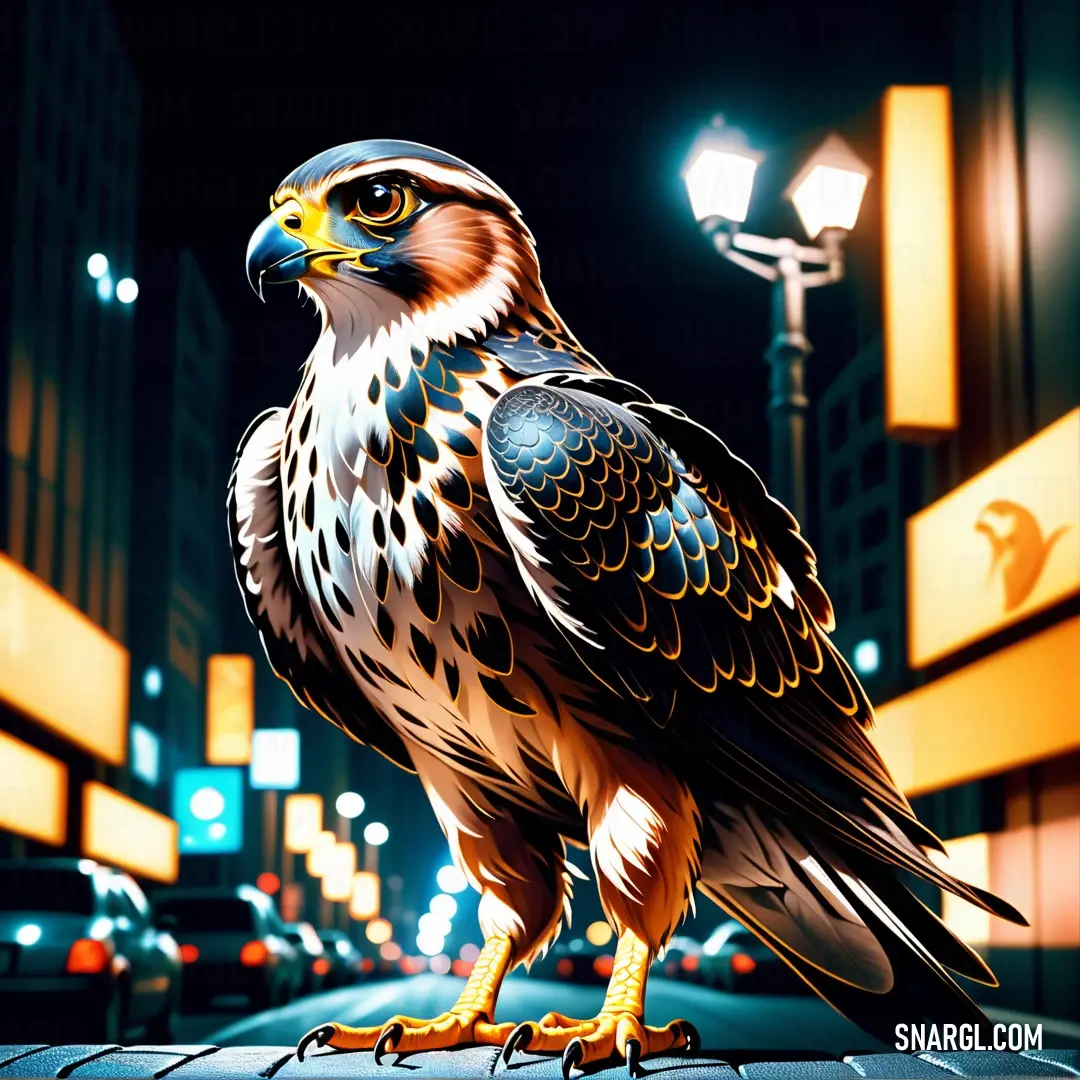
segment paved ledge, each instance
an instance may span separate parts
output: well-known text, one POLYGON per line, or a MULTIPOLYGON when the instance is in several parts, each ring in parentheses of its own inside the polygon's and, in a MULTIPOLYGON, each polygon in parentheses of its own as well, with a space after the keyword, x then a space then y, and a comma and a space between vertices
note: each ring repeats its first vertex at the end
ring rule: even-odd
MULTIPOLYGON (((139 1046, 89 1045, 52 1046, 31 1044, 0 1046, 0 1079, 117 1080, 334 1080, 486 1080, 497 1075, 502 1080, 562 1080, 559 1057, 521 1054, 504 1070, 496 1049, 483 1047, 407 1055, 378 1067, 369 1052, 316 1051, 298 1063, 292 1047, 139 1046)), ((909 1055, 894 1053, 850 1055, 841 1060, 818 1057, 809 1061, 767 1052, 714 1051, 694 1056, 663 1056, 644 1059, 642 1074, 668 1080, 922 1080, 948 1080, 952 1077, 1025 1078, 1080 1077, 1080 1050, 1042 1050, 1015 1054, 985 1051, 909 1055)), ((590 1080, 626 1080, 625 1066, 615 1065, 589 1073, 590 1080)))

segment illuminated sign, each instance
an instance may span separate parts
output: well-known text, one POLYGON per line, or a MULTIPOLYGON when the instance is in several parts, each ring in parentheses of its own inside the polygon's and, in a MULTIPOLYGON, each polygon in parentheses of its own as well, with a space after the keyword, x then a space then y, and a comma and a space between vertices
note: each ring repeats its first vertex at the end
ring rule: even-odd
POLYGON ((300 733, 294 729, 258 729, 253 732, 251 753, 250 786, 255 789, 292 790, 299 786, 300 774, 300 733))
POLYGON ((950 90, 943 86, 891 86, 883 98, 883 166, 882 189, 883 244, 883 299, 886 431, 898 438, 925 439, 953 431, 958 427, 958 378, 956 268, 952 163, 953 151, 950 90))
POLYGON ((66 840, 68 777, 67 768, 63 763, 0 731, 0 828, 60 847, 66 840))
POLYGON ((131 754, 131 770, 134 775, 151 785, 156 785, 159 779, 160 741, 156 734, 141 724, 133 723, 130 728, 131 754))
POLYGON ((357 864, 357 849, 353 843, 335 843, 326 856, 325 871, 322 876, 321 892, 324 898, 331 901, 349 901, 353 891, 353 882, 357 864))
POLYGON ((83 853, 99 861, 124 868, 134 873, 165 883, 174 882, 178 875, 177 825, 175 821, 96 781, 83 784, 83 853))
POLYGON ((972 642, 1080 592, 1080 409, 1075 409, 907 522, 909 665, 918 669, 972 642))
MULTIPOLYGON (((945 853, 929 851, 930 858, 950 874, 969 884, 985 890, 990 889, 990 837, 983 833, 944 841, 945 853)), ((942 891, 942 919, 959 939, 971 945, 987 945, 990 941, 992 914, 948 892, 942 891)))
POLYGON ((255 666, 253 658, 245 655, 213 655, 208 660, 206 760, 212 765, 248 765, 251 760, 254 707, 255 666))
POLYGON ((234 853, 241 850, 243 845, 243 772, 240 768, 217 767, 179 770, 174 776, 173 799, 173 812, 180 829, 179 848, 182 855, 234 853))
POLYGON ((286 796, 284 808, 284 843, 285 851, 294 854, 303 854, 309 851, 322 831, 323 811, 322 796, 303 794, 286 796))
POLYGON ((1077 704, 1080 698, 1080 615, 1056 625, 889 702, 877 709, 877 724, 869 733, 901 790, 911 796, 933 791, 1080 749, 1080 724, 1077 720, 1077 704))
POLYGON ((354 874, 349 902, 349 912, 351 917, 359 921, 367 921, 375 918, 380 914, 381 892, 381 880, 379 874, 371 871, 361 871, 354 874))
POLYGON ((0 554, 0 698, 94 755, 111 764, 124 764, 127 748, 129 657, 127 651, 63 598, 7 556, 0 554))

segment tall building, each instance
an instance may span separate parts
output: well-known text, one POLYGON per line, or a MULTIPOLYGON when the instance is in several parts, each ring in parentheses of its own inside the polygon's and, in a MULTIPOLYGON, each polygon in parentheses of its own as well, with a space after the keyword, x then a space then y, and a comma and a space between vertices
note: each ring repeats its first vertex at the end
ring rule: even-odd
MULTIPOLYGON (((0 822, 0 852, 94 850, 106 857, 109 838, 84 832, 84 810, 96 792, 123 816, 146 810, 128 802, 127 733, 130 550, 133 305, 119 301, 116 285, 135 271, 140 94, 104 0, 75 4, 51 0, 24 0, 6 7, 0 87, 5 102, 0 180, 10 202, 0 226, 0 423, 4 424, 0 467, 0 609, 4 611, 0 669, 0 725, 6 778, 37 768, 35 785, 24 800, 8 800, 6 821, 0 822), (96 279, 88 271, 88 259, 96 258, 96 279)), ((155 816, 149 830, 169 828, 155 816)))
MULTIPOLYGON (((984 1004, 1074 1019, 1080 1009, 1080 603, 1080 367, 1076 361, 1080 284, 1080 211, 1066 193, 1080 188, 1080 11, 1045 0, 958 0, 951 104, 957 279, 958 423, 919 446, 885 434, 881 343, 871 339, 821 399, 818 411, 822 573, 838 607, 837 641, 857 663, 859 643, 877 640, 881 667, 865 680, 879 712, 874 739, 920 817, 944 840, 956 876, 999 893, 1027 916, 1030 927, 1016 927, 930 889, 921 894, 957 933, 987 957, 1002 983, 999 989, 973 988, 984 1004)), ((867 312, 879 309, 871 287, 861 297, 867 312)))
POLYGON ((132 666, 135 674, 131 717, 160 739, 160 770, 165 779, 181 768, 202 765, 205 759, 205 683, 208 656, 222 650, 222 591, 232 573, 224 519, 224 496, 231 457, 224 436, 229 370, 229 340, 218 306, 192 254, 185 250, 176 255, 158 251, 140 288, 139 363, 134 393, 134 489, 138 493, 133 510, 132 666))

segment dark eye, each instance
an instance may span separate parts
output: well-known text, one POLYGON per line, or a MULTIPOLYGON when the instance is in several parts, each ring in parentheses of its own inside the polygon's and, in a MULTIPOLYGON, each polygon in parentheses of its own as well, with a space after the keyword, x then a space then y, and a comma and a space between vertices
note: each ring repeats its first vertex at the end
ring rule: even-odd
POLYGON ((390 223, 400 219, 408 203, 406 192, 400 185, 374 182, 361 189, 356 200, 355 213, 362 219, 376 223, 390 223))

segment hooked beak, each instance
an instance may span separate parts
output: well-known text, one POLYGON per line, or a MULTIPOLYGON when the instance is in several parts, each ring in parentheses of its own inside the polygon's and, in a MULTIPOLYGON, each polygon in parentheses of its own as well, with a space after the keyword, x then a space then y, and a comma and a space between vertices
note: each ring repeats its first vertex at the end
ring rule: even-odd
POLYGON ((263 292, 264 283, 279 283, 297 280, 306 270, 314 253, 305 242, 285 231, 280 225, 275 215, 271 215, 263 220, 252 235, 247 248, 246 267, 248 281, 260 299, 264 299, 263 292))

